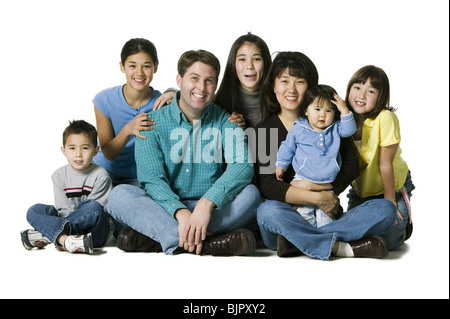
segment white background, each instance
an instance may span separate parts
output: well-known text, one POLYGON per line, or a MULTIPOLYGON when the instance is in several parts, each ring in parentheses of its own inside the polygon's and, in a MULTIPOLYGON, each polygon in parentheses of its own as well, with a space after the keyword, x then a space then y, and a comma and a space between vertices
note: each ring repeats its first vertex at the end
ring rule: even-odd
MULTIPOLYGON (((0 111, 1 165, 0 298, 53 298, 57 297, 124 298, 434 298, 448 298, 449 240, 448 160, 449 152, 449 91, 448 87, 449 29, 448 0, 394 0, 362 1, 358 0, 272 1, 149 1, 96 1, 31 1, 1 1, 0 8, 0 111), (53 200, 50 176, 54 170, 67 162, 60 151, 62 131, 71 119, 84 119, 95 124, 92 97, 102 89, 124 83, 126 77, 119 71, 120 52, 124 43, 132 37, 143 37, 152 41, 158 49, 160 65, 151 86, 162 91, 175 85, 177 59, 185 50, 205 49, 215 53, 224 68, 230 47, 236 38, 250 31, 266 40, 271 52, 288 50, 305 52, 319 69, 319 82, 333 86, 344 98, 347 82, 357 69, 370 63, 385 69, 391 81, 391 104, 395 107, 401 124, 403 157, 409 165, 416 188, 412 198, 414 235, 401 249, 382 260, 360 259, 336 259, 326 262, 305 257, 282 259, 264 250, 255 257, 216 258, 185 255, 171 257, 160 254, 127 254, 111 246, 94 256, 79 255, 57 252, 51 247, 38 251, 26 251, 20 242, 19 231, 30 227, 25 218, 28 207, 39 202, 51 204, 53 200)), ((340 201, 347 202, 343 193, 340 201)))

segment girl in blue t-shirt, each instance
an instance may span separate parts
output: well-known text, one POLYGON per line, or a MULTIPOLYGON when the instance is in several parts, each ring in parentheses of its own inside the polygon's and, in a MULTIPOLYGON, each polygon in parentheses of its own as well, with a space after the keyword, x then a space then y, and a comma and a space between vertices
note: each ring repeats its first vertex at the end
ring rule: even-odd
POLYGON ((99 140, 100 150, 94 161, 105 168, 109 172, 114 186, 123 183, 140 186, 137 176, 134 152, 135 136, 145 138, 139 132, 143 130, 150 130, 154 123, 152 119, 148 117, 149 112, 164 105, 173 99, 175 92, 170 91, 162 95, 159 91, 153 89, 150 85, 154 75, 157 71, 158 65, 157 51, 153 43, 148 40, 140 38, 135 38, 126 42, 122 49, 121 56, 120 68, 126 77, 126 84, 106 89, 98 93, 93 99, 99 140))

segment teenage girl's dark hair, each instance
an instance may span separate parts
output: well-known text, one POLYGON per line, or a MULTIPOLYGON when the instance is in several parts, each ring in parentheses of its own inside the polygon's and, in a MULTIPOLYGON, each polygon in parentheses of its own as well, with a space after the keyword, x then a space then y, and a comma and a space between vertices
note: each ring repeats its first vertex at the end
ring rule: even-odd
POLYGON ((321 84, 311 87, 306 91, 301 103, 299 107, 300 116, 307 118, 306 113, 308 106, 313 103, 315 99, 318 99, 319 106, 323 101, 329 104, 335 112, 334 117, 334 121, 339 120, 340 116, 340 113, 335 104, 330 101, 335 100, 334 95, 338 93, 331 86, 325 85, 319 85, 321 84))
POLYGON ((157 66, 159 62, 158 59, 157 52, 156 48, 154 44, 148 40, 143 38, 133 38, 126 42, 123 47, 121 53, 121 62, 123 66, 127 58, 132 55, 142 52, 148 53, 152 59, 154 65, 157 66))
POLYGON ((306 55, 300 52, 292 52, 289 51, 285 52, 279 52, 273 61, 272 65, 267 76, 264 81, 261 91, 260 100, 260 104, 262 119, 262 121, 266 120, 273 113, 278 114, 281 110, 281 108, 274 92, 275 80, 280 77, 285 70, 288 70, 289 75, 296 77, 305 79, 309 87, 314 86, 318 84, 318 73, 315 65, 306 55))
POLYGON ((222 81, 215 97, 214 103, 219 105, 231 113, 236 110, 238 95, 240 84, 236 71, 236 60, 237 52, 243 44, 248 43, 256 45, 259 49, 264 63, 261 84, 263 83, 266 76, 272 63, 270 52, 266 42, 261 38, 249 32, 248 34, 240 36, 233 44, 230 50, 222 81))
POLYGON ((84 134, 90 139, 94 146, 95 148, 97 145, 97 131, 95 127, 91 124, 83 120, 74 120, 70 122, 69 123, 69 124, 66 128, 63 133, 63 146, 65 146, 68 136, 74 134, 84 134))
POLYGON ((349 94, 351 89, 354 84, 365 84, 369 79, 371 86, 379 91, 379 95, 376 104, 375 108, 366 116, 369 118, 376 118, 380 112, 384 109, 394 112, 396 109, 390 106, 390 87, 389 80, 385 72, 380 68, 373 65, 368 65, 361 68, 353 75, 348 84, 346 94, 346 99, 347 105, 352 112, 353 110, 348 101, 349 94))

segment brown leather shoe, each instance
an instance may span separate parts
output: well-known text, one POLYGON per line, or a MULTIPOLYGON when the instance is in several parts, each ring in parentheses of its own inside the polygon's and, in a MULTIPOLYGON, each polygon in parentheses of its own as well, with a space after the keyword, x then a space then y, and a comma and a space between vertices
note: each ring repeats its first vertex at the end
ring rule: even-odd
POLYGON ((152 239, 138 232, 125 225, 119 233, 117 240, 117 247, 127 252, 162 252, 162 248, 160 244, 152 239))
POLYGON ((303 255, 303 252, 301 251, 284 237, 280 235, 278 235, 277 242, 277 255, 280 257, 293 257, 303 255))
POLYGON ((373 237, 352 242, 349 243, 354 253, 355 258, 356 257, 381 258, 385 257, 388 253, 387 245, 382 237, 378 236, 373 237))
POLYGON ((256 241, 254 236, 252 232, 244 228, 242 228, 230 233, 214 236, 209 236, 210 251, 211 255, 216 256, 237 256, 248 255, 252 254, 255 250, 256 246, 256 241))

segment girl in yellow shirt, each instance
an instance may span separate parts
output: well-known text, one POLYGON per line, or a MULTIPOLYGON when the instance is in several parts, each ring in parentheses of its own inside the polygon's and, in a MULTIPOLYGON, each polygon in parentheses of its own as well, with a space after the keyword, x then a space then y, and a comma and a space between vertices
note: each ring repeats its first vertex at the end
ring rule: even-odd
POLYGON ((353 75, 348 84, 347 89, 346 101, 349 108, 355 115, 357 130, 353 137, 357 150, 360 166, 360 176, 356 178, 348 195, 349 199, 348 210, 368 200, 376 198, 383 198, 392 201, 397 207, 397 220, 390 230, 381 236, 386 240, 389 251, 398 247, 411 235, 412 227, 409 198, 414 187, 412 183, 408 166, 401 156, 402 151, 399 145, 401 139, 398 119, 394 112, 396 110, 389 105, 390 95, 389 81, 387 75, 382 69, 372 65, 368 65, 360 69, 353 75))

